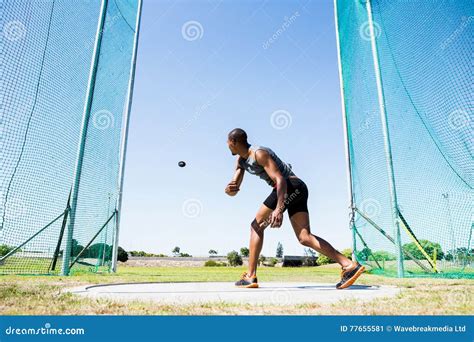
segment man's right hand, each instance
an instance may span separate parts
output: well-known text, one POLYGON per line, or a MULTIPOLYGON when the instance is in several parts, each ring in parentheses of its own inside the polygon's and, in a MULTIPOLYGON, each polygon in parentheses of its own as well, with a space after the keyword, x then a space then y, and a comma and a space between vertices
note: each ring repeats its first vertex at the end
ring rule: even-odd
POLYGON ((225 193, 230 196, 235 196, 238 192, 240 190, 238 186, 237 182, 233 181, 229 183, 225 189, 225 193))

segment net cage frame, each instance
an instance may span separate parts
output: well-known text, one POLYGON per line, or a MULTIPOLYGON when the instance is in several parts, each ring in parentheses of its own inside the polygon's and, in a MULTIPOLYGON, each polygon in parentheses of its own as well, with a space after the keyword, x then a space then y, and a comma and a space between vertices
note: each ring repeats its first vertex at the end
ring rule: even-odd
MULTIPOLYGON (((345 2, 340 0, 334 0, 334 21, 336 36, 336 43, 343 129, 348 193, 349 213, 349 228, 352 233, 352 259, 368 265, 366 261, 360 259, 357 254, 362 251, 358 247, 358 243, 371 254, 373 261, 376 265, 369 265, 372 270, 378 270, 377 274, 393 276, 385 271, 381 260, 377 260, 373 255, 363 236, 356 227, 356 218, 361 219, 375 231, 392 244, 396 251, 396 277, 402 278, 412 276, 445 277, 461 277, 474 278, 472 272, 465 273, 466 268, 472 268, 471 264, 467 261, 461 271, 454 275, 450 272, 445 273, 437 267, 436 247, 433 251, 433 255, 429 255, 400 209, 397 193, 397 183, 395 175, 392 153, 392 140, 385 101, 386 97, 381 75, 380 62, 376 33, 376 26, 373 19, 373 9, 372 4, 375 0, 359 0, 360 3, 365 5, 368 29, 373 71, 376 90, 376 95, 383 139, 385 164, 387 180, 386 190, 390 195, 391 220, 387 230, 383 228, 361 210, 356 203, 355 198, 356 189, 354 183, 353 159, 352 132, 349 121, 352 113, 348 113, 346 109, 346 103, 345 80, 343 70, 343 64, 341 51, 340 24, 338 14, 338 2, 345 2), (403 246, 401 234, 403 230, 423 257, 423 261, 415 256, 403 246), (419 268, 420 272, 416 274, 405 269, 405 263, 408 259, 419 268)), ((474 228, 474 222, 472 222, 467 243, 466 256, 472 255, 472 235, 474 228)))
MULTIPOLYGON (((377 92, 376 93, 379 111, 379 117, 382 124, 384 143, 385 166, 388 180, 387 191, 390 195, 390 210, 392 221, 387 229, 370 218, 361 209, 356 206, 354 198, 354 185, 351 155, 350 136, 346 110, 342 67, 337 4, 338 0, 334 0, 334 10, 336 33, 338 66, 339 70, 341 101, 345 144, 345 152, 347 163, 347 181, 349 190, 350 216, 350 228, 352 233, 353 259, 357 259, 358 241, 367 248, 365 238, 356 228, 356 219, 362 219, 396 248, 397 272, 398 277, 408 276, 404 266, 405 260, 411 260, 428 275, 436 275, 440 274, 436 264, 436 255, 432 256, 424 249, 414 230, 400 209, 397 196, 397 183, 395 178, 392 157, 392 143, 385 103, 384 85, 381 79, 380 62, 373 18, 372 0, 359 0, 366 4, 373 68, 377 92), (426 262, 421 262, 410 252, 403 249, 401 235, 403 231, 416 246, 423 256, 426 262)), ((115 272, 117 267, 118 244, 122 199, 122 194, 130 113, 133 93, 133 88, 142 4, 142 0, 138 0, 138 5, 127 95, 127 99, 122 120, 122 129, 119 155, 120 162, 117 180, 118 196, 113 210, 95 234, 71 261, 71 249, 73 248, 74 222, 77 203, 77 190, 80 183, 84 148, 91 111, 90 105, 95 79, 96 66, 99 55, 105 15, 108 3, 114 0, 101 0, 101 15, 98 21, 93 57, 91 63, 86 103, 84 107, 83 120, 76 161, 74 181, 64 211, 13 249, 0 259, 0 274, 2 263, 17 252, 25 245, 52 225, 62 221, 60 236, 54 252, 52 263, 48 270, 55 269, 56 263, 60 255, 60 248, 64 233, 66 233, 66 249, 62 256, 61 274, 68 275, 73 265, 81 262, 80 257, 103 230, 107 228, 108 223, 112 222, 116 225, 113 231, 112 257, 110 270, 115 272)), ((469 253, 472 240, 472 225, 470 232, 467 252, 469 253)), ((373 258, 376 265, 379 269, 383 269, 378 260, 373 258)))
MULTIPOLYGON (((111 14, 107 12, 109 4, 113 2, 125 22, 126 20, 115 0, 101 0, 97 21, 97 26, 92 49, 87 87, 84 91, 85 95, 80 130, 77 140, 77 148, 74 166, 73 179, 64 209, 60 214, 45 225, 28 231, 30 235, 0 257, 0 274, 50 274, 71 275, 72 266, 81 264, 86 266, 86 272, 99 272, 98 264, 103 265, 107 253, 111 259, 106 268, 110 272, 117 272, 120 219, 122 208, 123 189, 127 146, 135 76, 137 53, 143 1, 135 0, 136 9, 133 10, 134 18, 133 27, 129 25, 133 32, 131 50, 125 59, 129 58, 128 66, 122 70, 127 77, 126 87, 122 87, 125 94, 120 119, 118 150, 116 170, 117 175, 110 181, 115 183, 116 198, 113 204, 110 203, 110 193, 108 206, 113 206, 113 210, 100 227, 92 227, 94 234, 92 238, 88 237, 85 246, 80 249, 76 255, 72 255, 74 235, 77 224, 75 218, 78 202, 78 194, 81 183, 86 141, 88 140, 88 128, 92 120, 91 114, 99 62, 101 55, 102 37, 106 31, 112 31, 118 16, 110 18, 111 14), (59 236, 52 256, 45 259, 52 259, 48 267, 32 265, 26 272, 20 268, 2 272, 2 267, 6 265, 9 258, 22 251, 23 247, 34 240, 38 236, 59 222, 59 236), (102 248, 97 257, 97 265, 91 264, 81 258, 92 244, 108 228, 109 224, 113 224, 111 242, 108 247, 104 241, 102 248), (59 260, 62 263, 59 271, 56 266, 59 260), (104 26, 109 19, 109 27, 104 26), (62 252, 60 246, 64 246, 62 252)), ((50 27, 55 8, 56 0, 52 0, 50 19, 50 27)), ((48 39, 44 49, 46 54, 48 46, 48 39)), ((3 216, 2 229, 5 221, 3 216)), ((50 33, 48 28, 47 39, 50 33)), ((78 272, 83 272, 83 268, 78 272)))

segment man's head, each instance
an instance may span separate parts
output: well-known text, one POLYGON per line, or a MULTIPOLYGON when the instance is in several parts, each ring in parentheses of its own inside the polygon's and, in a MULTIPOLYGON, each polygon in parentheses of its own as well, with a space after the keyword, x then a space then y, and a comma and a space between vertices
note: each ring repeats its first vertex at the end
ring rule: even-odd
POLYGON ((228 146, 233 155, 234 155, 238 154, 239 150, 246 149, 250 146, 247 139, 247 135, 245 131, 244 130, 239 128, 236 128, 229 132, 228 137, 228 141, 227 139, 228 146))

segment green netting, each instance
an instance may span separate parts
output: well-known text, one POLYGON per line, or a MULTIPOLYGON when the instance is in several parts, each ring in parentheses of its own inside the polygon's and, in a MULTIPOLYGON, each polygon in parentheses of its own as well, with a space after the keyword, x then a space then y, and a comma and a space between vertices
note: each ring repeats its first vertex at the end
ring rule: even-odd
POLYGON ((0 8, 2 35, 0 138, 0 274, 44 274, 69 273, 69 265, 74 262, 71 270, 109 270, 112 264, 112 253, 115 247, 119 202, 121 164, 132 83, 140 2, 136 0, 71 1, 67 0, 3 0, 0 8), (68 259, 70 263, 62 265, 68 259))
POLYGON ((473 140, 473 44, 474 1, 390 0, 336 0, 336 15, 351 177, 352 198, 354 213, 353 221, 355 254, 359 260, 369 266, 375 272, 388 275, 473 276, 474 255, 473 228, 474 145, 473 140), (395 202, 391 196, 390 167, 394 174, 395 202), (387 125, 383 122, 384 113, 379 104, 379 100, 384 106, 387 125), (401 243, 397 243, 397 228, 400 233, 401 243), (389 135, 384 138, 384 125, 389 135), (381 86, 378 93, 377 80, 381 86))

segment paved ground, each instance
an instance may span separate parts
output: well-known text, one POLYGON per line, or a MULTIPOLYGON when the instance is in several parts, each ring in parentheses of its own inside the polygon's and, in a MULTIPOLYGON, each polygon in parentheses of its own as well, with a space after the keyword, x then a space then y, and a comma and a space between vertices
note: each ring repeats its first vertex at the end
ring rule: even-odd
POLYGON ((315 302, 326 303, 336 302, 345 299, 354 299, 371 300, 378 297, 395 296, 400 290, 392 286, 374 286, 356 285, 344 290, 335 289, 334 284, 312 283, 279 283, 273 282, 261 283, 259 289, 243 289, 237 288, 230 282, 204 282, 196 283, 184 282, 182 283, 144 283, 110 284, 86 286, 65 290, 75 294, 97 298, 106 298, 118 300, 142 300, 173 304, 191 304, 209 302, 243 303, 258 304, 289 305, 315 302))

